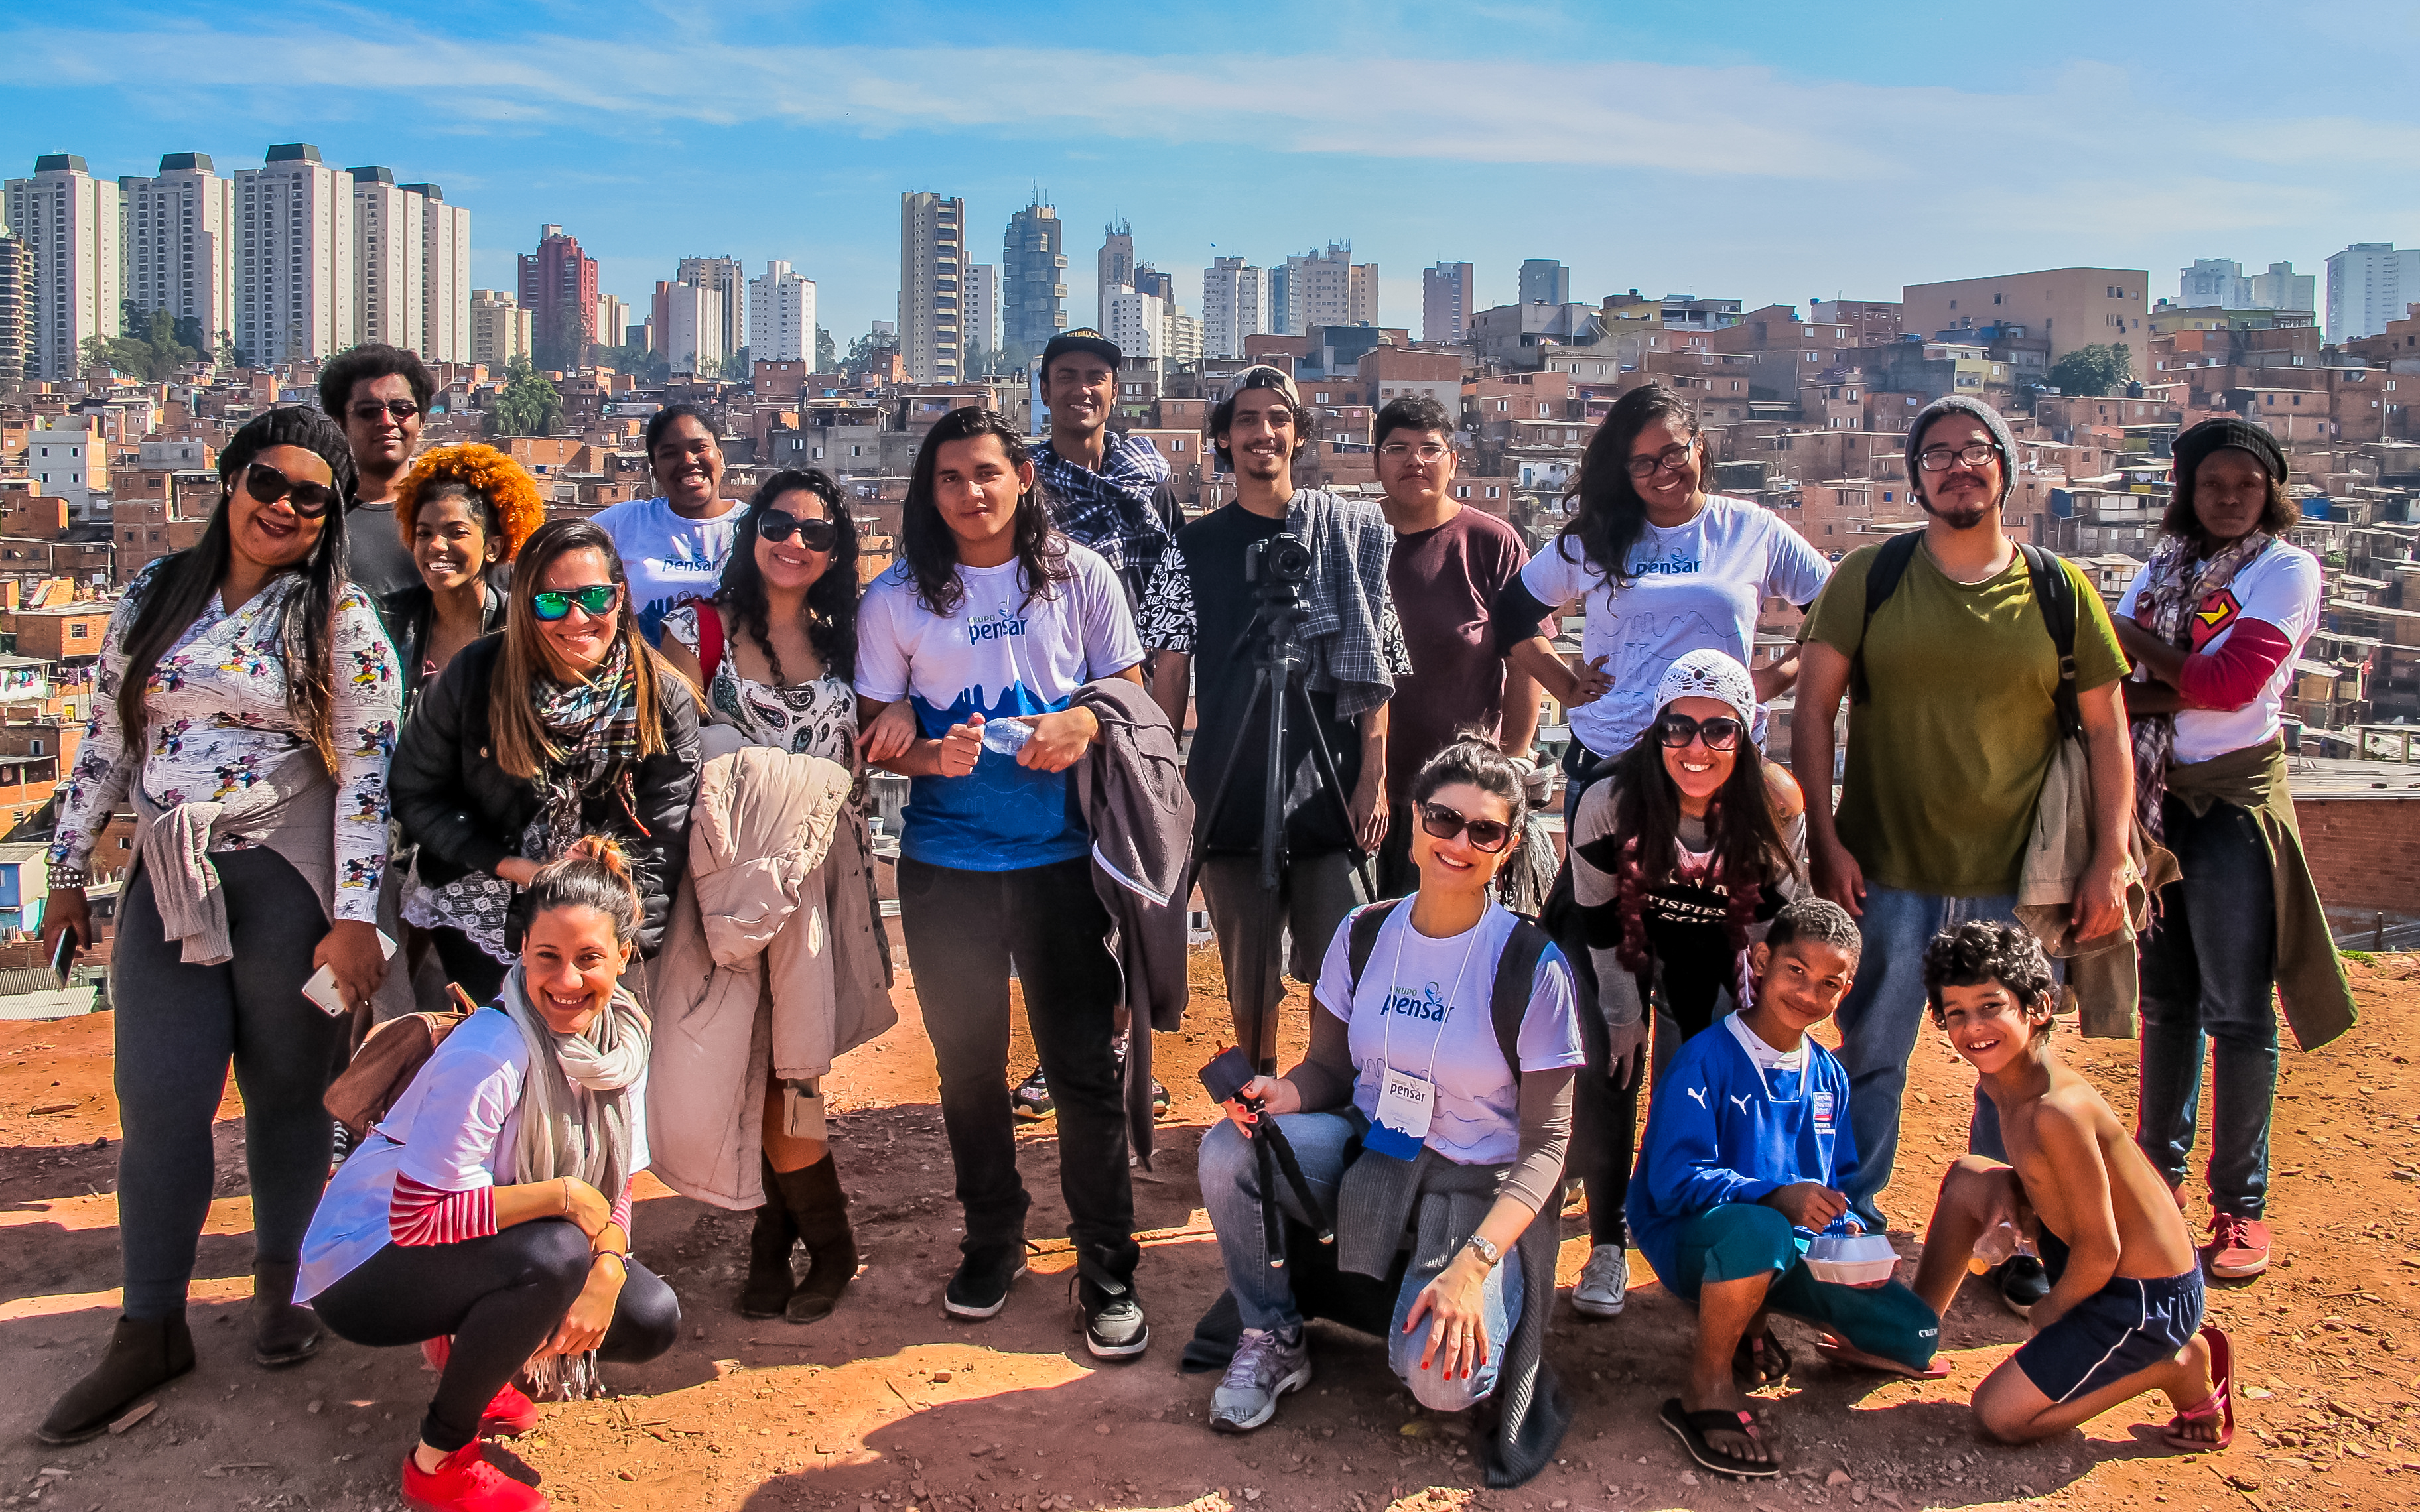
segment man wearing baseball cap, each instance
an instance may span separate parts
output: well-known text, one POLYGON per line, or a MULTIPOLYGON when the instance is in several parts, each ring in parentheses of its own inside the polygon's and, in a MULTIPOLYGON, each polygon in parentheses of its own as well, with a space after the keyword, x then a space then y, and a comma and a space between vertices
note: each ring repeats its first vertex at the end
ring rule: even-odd
MULTIPOLYGON (((2120 682, 2130 670, 2104 604, 2078 568, 2046 553, 2031 562, 2004 530, 2002 510, 2015 476, 2015 447, 2004 422, 1987 404, 1954 393, 1930 404, 1909 427, 1906 473, 1928 520, 1922 529, 1842 560, 1808 615, 1792 731, 1792 768, 1807 785, 1808 852, 1813 887, 1858 918, 1864 962, 1838 1013, 1859 1166, 1842 1187, 1868 1232, 1885 1231, 1877 1198, 1892 1174, 1908 1060, 1928 1007, 1920 968, 1927 941, 1971 918, 2010 922, 2036 806, 2060 742, 2060 656, 2033 580, 2037 567, 2064 574, 2073 610, 2073 687, 2088 755, 2094 853, 2075 891, 2074 937, 2089 940, 2115 933, 2123 921, 2121 885, 2133 803, 2133 770, 2120 682), (1837 816, 1818 775, 1834 771, 1834 719, 1859 667, 1837 816)), ((2040 1260, 2020 1255, 1996 1276, 2008 1304, 2023 1314, 2050 1288, 2040 1260)), ((1979 1095, 1970 1139, 1975 1152, 2005 1160, 1996 1114, 1979 1095)))
POLYGON ((1057 334, 1045 347, 1040 365, 1040 395, 1049 413, 1050 438, 1032 454, 1055 521, 1071 538, 1101 554, 1119 573, 1131 605, 1138 603, 1161 553, 1183 521, 1164 458, 1152 445, 1109 428, 1117 397, 1122 353, 1117 346, 1087 327, 1057 334))

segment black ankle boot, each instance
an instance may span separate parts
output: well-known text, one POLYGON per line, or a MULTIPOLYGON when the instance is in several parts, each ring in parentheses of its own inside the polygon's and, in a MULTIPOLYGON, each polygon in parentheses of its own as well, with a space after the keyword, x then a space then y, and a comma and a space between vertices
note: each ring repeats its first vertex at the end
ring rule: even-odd
POLYGON ((781 1178, 767 1159, 760 1158, 760 1175, 766 1200, 755 1211, 750 1244, 749 1273, 737 1306, 742 1317, 765 1319, 782 1316, 798 1286, 790 1258, 799 1235, 780 1186, 781 1178))
POLYGON ((111 1422, 146 1393, 194 1368, 195 1360, 193 1341, 184 1317, 142 1320, 120 1317, 101 1362, 61 1397, 37 1431, 42 1442, 54 1445, 74 1444, 105 1433, 111 1422))
POLYGON ((808 1248, 811 1263, 808 1274, 790 1298, 785 1312, 790 1322, 811 1323, 830 1315, 858 1269, 859 1256, 847 1217, 847 1199, 839 1183, 835 1161, 829 1154, 823 1160, 804 1169, 778 1176, 780 1193, 799 1238, 808 1248))
POLYGON ((314 1312, 292 1303, 299 1267, 296 1261, 256 1261, 255 1268, 255 1293, 252 1308, 256 1335, 255 1358, 264 1367, 280 1368, 300 1363, 316 1353, 324 1334, 314 1312))

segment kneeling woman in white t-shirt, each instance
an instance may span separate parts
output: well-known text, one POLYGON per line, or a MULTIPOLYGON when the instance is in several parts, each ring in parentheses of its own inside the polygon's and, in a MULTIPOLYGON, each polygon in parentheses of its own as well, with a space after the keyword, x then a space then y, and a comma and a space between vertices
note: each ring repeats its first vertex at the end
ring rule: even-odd
MULTIPOLYGON (((1241 1093, 1276 1116, 1315 1198, 1337 1213, 1338 1266, 1383 1276, 1407 1231, 1419 1233, 1388 1335, 1389 1365, 1425 1406, 1455 1411, 1490 1396, 1504 1371, 1536 1367, 1536 1358, 1506 1360, 1518 1342, 1533 1351, 1544 1327, 1523 1330, 1525 1310, 1551 1308, 1554 1214, 1570 1128, 1574 1070, 1584 1062, 1569 967, 1551 945, 1514 951, 1515 931, 1535 930, 1492 900, 1489 888, 1526 817, 1521 771, 1488 739, 1467 734, 1427 762, 1412 786, 1419 889, 1406 906, 1377 903, 1350 915, 1325 954, 1307 1058, 1283 1077, 1255 1077, 1241 1093), (1508 1064, 1495 1011, 1498 969, 1506 960, 1533 960, 1516 1031, 1518 1070, 1508 1064), (1544 1210, 1544 1285, 1514 1251, 1544 1210), (1435 1234, 1431 1203, 1452 1197, 1476 1226, 1435 1234), (1357 922, 1387 909, 1374 933, 1355 943, 1357 922)), ((1281 1394, 1308 1382, 1311 1368, 1291 1274, 1267 1256, 1251 1113, 1233 1102, 1200 1150, 1199 1176, 1244 1331, 1214 1400, 1213 1427, 1241 1433, 1268 1421, 1281 1394)))
POLYGON ((595 1362, 638 1363, 659 1356, 676 1338, 680 1308, 669 1286, 629 1257, 629 1183, 648 1161, 644 1118, 649 1023, 617 982, 635 946, 642 906, 628 863, 613 841, 590 836, 538 871, 529 889, 531 917, 520 963, 508 975, 499 1002, 462 1020, 330 1183, 305 1241, 299 1291, 337 1335, 376 1348, 425 1343, 442 1380, 402 1470, 404 1497, 415 1507, 540 1508, 547 1500, 487 1464, 477 1445, 482 1433, 524 1431, 537 1421, 535 1405, 512 1381, 525 1370, 542 1387, 596 1395, 595 1362))

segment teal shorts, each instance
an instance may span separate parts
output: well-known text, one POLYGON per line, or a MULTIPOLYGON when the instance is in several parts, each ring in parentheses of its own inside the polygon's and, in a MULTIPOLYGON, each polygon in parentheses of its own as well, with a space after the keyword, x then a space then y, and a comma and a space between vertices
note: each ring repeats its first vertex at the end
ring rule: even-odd
POLYGON ((1681 1234, 1676 1274, 1664 1279, 1675 1293, 1694 1302, 1703 1284, 1777 1274, 1766 1295, 1765 1307, 1835 1334, 1857 1350, 1923 1370, 1931 1362, 1939 1341, 1939 1319, 1912 1290, 1895 1279, 1869 1289, 1816 1280, 1804 1262, 1802 1245, 1788 1219, 1776 1210, 1758 1204, 1722 1204, 1698 1216, 1681 1234))

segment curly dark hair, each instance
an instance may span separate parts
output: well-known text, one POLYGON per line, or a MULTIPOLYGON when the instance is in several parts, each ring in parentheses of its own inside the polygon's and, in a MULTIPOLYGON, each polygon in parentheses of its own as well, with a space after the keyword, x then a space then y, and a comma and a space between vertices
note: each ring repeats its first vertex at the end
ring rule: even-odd
POLYGON ((1821 896, 1793 899, 1777 912, 1769 924, 1765 943, 1773 951, 1801 940, 1832 946, 1854 961, 1861 958, 1863 939, 1853 917, 1840 905, 1821 896))
MULTIPOLYGON (((1623 840, 1614 878, 1621 936, 1616 949, 1622 965, 1635 972, 1648 970, 1651 955, 1644 919, 1647 891, 1666 882, 1675 870, 1681 812, 1680 794, 1666 764, 1657 722, 1650 724, 1611 764, 1615 787, 1614 834, 1623 840)), ((1775 814, 1761 753, 1744 734, 1735 748, 1732 771, 1711 799, 1705 820, 1714 862, 1712 876, 1727 889, 1729 905, 1724 924, 1734 950, 1745 950, 1766 888, 1797 872, 1775 814)))
POLYGON ((1631 446, 1645 429, 1667 419, 1679 419, 1701 446, 1698 456, 1701 491, 1708 470, 1700 425, 1686 397, 1662 382, 1650 382, 1623 395, 1615 403, 1587 444, 1578 471, 1564 492, 1571 517, 1555 537, 1552 548, 1570 560, 1570 545, 1576 545, 1584 561, 1623 587, 1630 581, 1624 571, 1629 554, 1643 534, 1647 521, 1646 506, 1627 471, 1631 446))
POLYGON ((341 425, 357 384, 390 376, 404 377, 424 414, 430 408, 436 382, 420 357, 411 350, 381 343, 363 343, 332 359, 322 370, 318 389, 321 409, 341 425))
MULTIPOLYGON (((937 616, 950 618, 964 601, 964 587, 957 575, 958 540, 942 517, 935 496, 938 455, 943 445, 987 436, 997 439, 1012 469, 1022 471, 1031 466, 1031 455, 1016 428, 997 411, 969 405, 947 412, 927 433, 914 464, 904 502, 901 531, 902 553, 924 606, 937 616)), ((1015 556, 1020 566, 1028 601, 1053 596, 1053 585, 1073 578, 1064 538, 1054 530, 1046 493, 1037 478, 1018 498, 1013 525, 1015 556)))
POLYGON ((2018 925, 1988 920, 1970 920, 1937 933, 1925 948, 1921 970, 1931 1020, 1938 1026, 1946 1023, 1942 990, 1947 986, 1980 986, 1996 982, 2009 990, 2029 1011, 2041 1009, 2045 1032, 2055 1006, 2056 987, 2049 961, 2036 936, 2018 925))
POLYGON ((804 491, 821 501, 837 532, 825 571, 808 590, 805 602, 807 636, 829 673, 845 683, 853 682, 857 638, 859 541, 849 508, 836 482, 821 470, 784 470, 769 477, 752 495, 736 531, 734 543, 712 604, 731 612, 766 656, 777 687, 789 686, 769 638, 769 609, 762 573, 754 553, 762 514, 786 494, 804 491))

